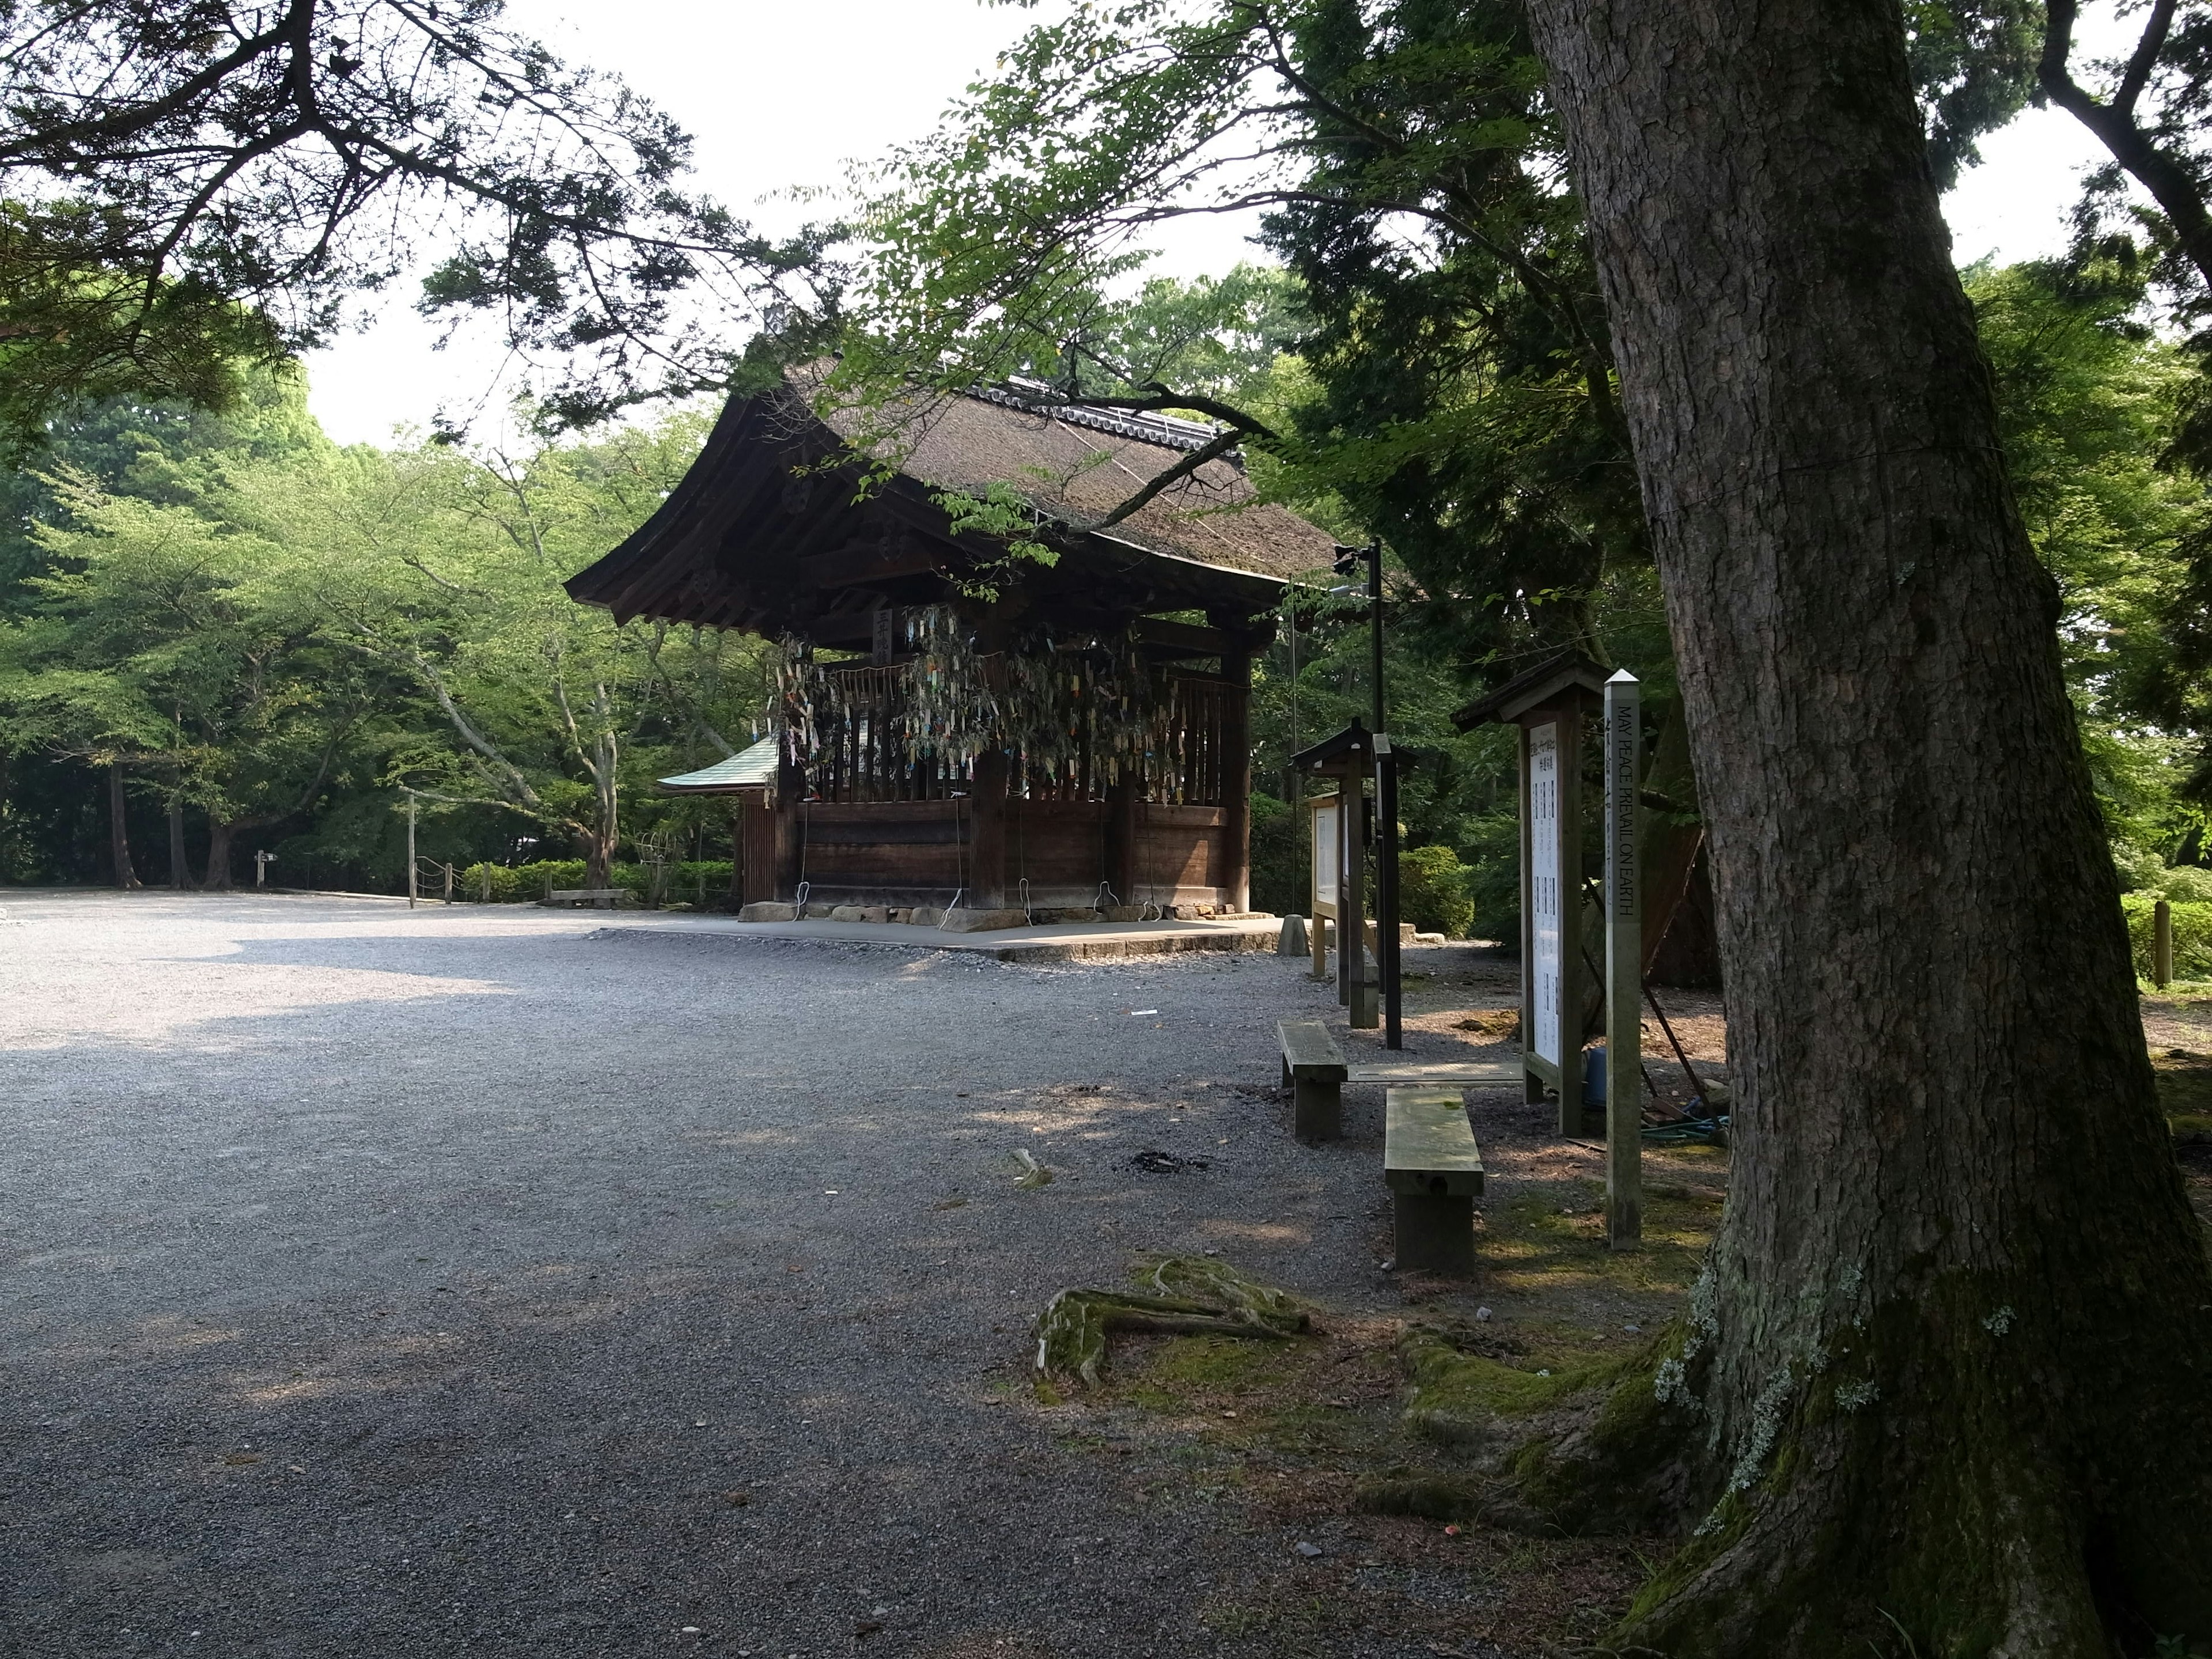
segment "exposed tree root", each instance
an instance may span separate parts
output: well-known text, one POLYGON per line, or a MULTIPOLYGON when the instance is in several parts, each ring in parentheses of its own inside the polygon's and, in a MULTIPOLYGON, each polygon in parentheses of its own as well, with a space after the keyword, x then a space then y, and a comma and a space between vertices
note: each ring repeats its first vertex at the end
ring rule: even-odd
POLYGON ((1130 1291, 1078 1289, 1064 1290, 1053 1298, 1037 1321, 1036 1370, 1042 1374, 1098 1387, 1107 1357, 1109 1331, 1133 1330, 1282 1340, 1309 1329, 1310 1317, 1279 1291, 1249 1279, 1215 1259, 1167 1256, 1146 1267, 1139 1281, 1152 1288, 1130 1291))
POLYGON ((1677 1328, 1609 1389, 1559 1413, 1502 1462, 1503 1480, 1382 1482, 1362 1495, 1364 1507, 1514 1526, 1531 1520, 1571 1533, 1675 1531, 1684 1545, 1649 1581, 1608 1646, 1674 1659, 1741 1659, 1784 1652, 1797 1659, 1917 1655, 1931 1659, 2104 1659, 2212 1652, 2212 1497, 2201 1446, 2173 1444, 2160 1456, 2148 1447, 2100 1468, 2000 1388, 1927 1376, 1929 1394, 1948 1380, 1951 1410, 1888 1414, 1832 1370, 1778 1410, 1754 1469, 1727 1449, 1682 1385, 1686 1328, 1677 1328))

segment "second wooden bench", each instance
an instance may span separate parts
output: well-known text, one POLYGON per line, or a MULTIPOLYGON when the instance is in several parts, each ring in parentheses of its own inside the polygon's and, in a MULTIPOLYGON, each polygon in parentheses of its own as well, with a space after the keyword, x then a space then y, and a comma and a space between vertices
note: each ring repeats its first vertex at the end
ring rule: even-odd
POLYGON ((1397 1267, 1455 1276, 1470 1275, 1474 1267, 1473 1206, 1483 1188, 1484 1168, 1459 1089, 1408 1087, 1388 1088, 1384 1180, 1393 1196, 1395 1248, 1397 1267))
POLYGON ((1309 1143, 1341 1136, 1341 1088, 1348 1073, 1342 1053, 1321 1019, 1286 1018, 1279 1021, 1283 1084, 1294 1089, 1294 1133, 1298 1139, 1309 1143))

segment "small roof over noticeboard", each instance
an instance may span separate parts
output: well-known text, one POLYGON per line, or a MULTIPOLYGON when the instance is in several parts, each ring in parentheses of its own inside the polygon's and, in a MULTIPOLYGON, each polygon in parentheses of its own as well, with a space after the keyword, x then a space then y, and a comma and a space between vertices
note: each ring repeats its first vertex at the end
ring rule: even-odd
POLYGON ((763 738, 733 757, 700 770, 658 780, 660 788, 673 793, 725 793, 749 788, 764 788, 775 785, 777 770, 777 742, 773 735, 763 738))
POLYGON ((1559 701, 1563 695, 1577 689, 1594 698, 1601 699, 1609 671, 1583 653, 1571 649, 1541 662, 1455 712, 1451 718, 1455 727, 1463 732, 1489 721, 1513 722, 1527 711, 1559 701))
POLYGON ((1372 756, 1374 745, 1372 736, 1356 717, 1346 727, 1291 757, 1291 765, 1302 772, 1330 765, 1364 762, 1372 756))

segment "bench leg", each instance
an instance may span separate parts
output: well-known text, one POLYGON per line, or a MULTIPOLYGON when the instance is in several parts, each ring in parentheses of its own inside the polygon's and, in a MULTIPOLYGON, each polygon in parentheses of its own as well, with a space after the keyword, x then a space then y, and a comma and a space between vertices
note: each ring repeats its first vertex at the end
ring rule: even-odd
POLYGON ((1293 1085, 1293 1078, 1287 1058, 1284 1057, 1280 1063, 1280 1086, 1288 1089, 1293 1085))
POLYGON ((1340 1099, 1341 1085, 1335 1083, 1312 1081, 1302 1079, 1295 1080, 1294 1131, 1297 1139, 1308 1143, 1340 1139, 1342 1133, 1340 1099))
POLYGON ((1475 1268, 1472 1197, 1400 1193, 1394 1194, 1394 1238, 1397 1267, 1455 1277, 1469 1277, 1475 1268))

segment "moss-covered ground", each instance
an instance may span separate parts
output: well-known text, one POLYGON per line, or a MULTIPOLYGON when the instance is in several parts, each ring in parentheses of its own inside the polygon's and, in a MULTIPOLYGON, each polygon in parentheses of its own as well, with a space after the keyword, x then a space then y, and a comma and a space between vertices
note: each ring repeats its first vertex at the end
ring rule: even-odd
POLYGON ((1660 1540, 1571 1538, 1486 1521, 1478 1495, 1522 1419, 1605 1381, 1656 1340, 1682 1301, 1719 1216, 1726 1155, 1701 1148, 1652 1154, 1643 1249, 1620 1254, 1604 1245, 1601 1188, 1577 1164, 1558 1164, 1555 1139, 1525 1154, 1503 1124, 1484 1143, 1494 1176, 1480 1215, 1480 1274, 1467 1285, 1392 1273, 1359 1305, 1315 1306, 1312 1334, 1282 1344, 1209 1336, 1116 1337, 1104 1386, 1095 1391, 1042 1390, 1042 1407, 1063 1445, 1097 1455, 1147 1504, 1204 1510, 1224 1528, 1280 1534, 1286 1553, 1303 1542, 1319 1551, 1289 1574, 1213 1583, 1200 1617, 1239 1650, 1289 1655, 1382 1651, 1452 1655, 1533 1654, 1589 1645, 1620 1618, 1666 1546, 1660 1540))
MULTIPOLYGON (((1648 1355, 1680 1309, 1723 1212, 1729 1154, 1706 1146, 1646 1149, 1643 1247, 1619 1253, 1605 1245, 1601 1152, 1592 1139, 1561 1139, 1546 1108, 1480 1094, 1471 1103, 1490 1177, 1479 1209, 1478 1275, 1466 1283, 1378 1273, 1372 1294, 1313 1306, 1314 1331, 1286 1343, 1205 1336, 1115 1336, 1104 1385, 1092 1391, 1041 1389, 1031 1402, 1063 1446, 1099 1459, 1141 1504, 1203 1516, 1223 1530, 1274 1536, 1285 1555, 1304 1544, 1294 1569, 1213 1580, 1199 1615, 1229 1650, 1273 1655, 1402 1652, 1487 1658, 1591 1649, 1616 1624, 1676 1541, 1662 1538, 1566 1538, 1487 1506, 1504 1455, 1538 1413, 1589 1395, 1648 1355)), ((2154 1062, 2193 1198, 2212 1226, 2212 998, 2145 1001, 2154 1062)), ((1407 1028, 1487 1055, 1513 1052, 1510 977, 1477 975, 1412 984, 1407 1028)), ((1668 993, 1669 1016, 1693 1066, 1724 1076, 1725 1050, 1717 999, 1668 993)), ((1647 1027, 1645 1048, 1662 1091, 1689 1091, 1660 1030, 1647 1027)), ((1379 1214, 1370 1248, 1378 1262, 1391 1249, 1379 1214)))

